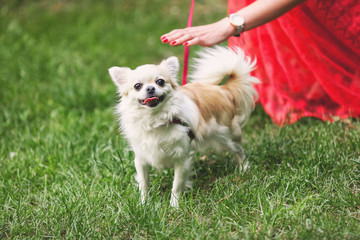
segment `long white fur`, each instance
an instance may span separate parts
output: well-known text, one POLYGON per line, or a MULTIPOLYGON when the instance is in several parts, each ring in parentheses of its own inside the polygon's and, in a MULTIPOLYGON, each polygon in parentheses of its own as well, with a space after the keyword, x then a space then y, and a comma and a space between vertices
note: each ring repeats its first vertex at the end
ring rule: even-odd
MULTIPOLYGON (((195 102, 186 94, 181 89, 176 83, 179 66, 178 61, 174 56, 165 60, 159 65, 147 65, 141 66, 134 70, 127 68, 112 67, 109 71, 111 78, 117 86, 121 99, 116 108, 120 123, 121 130, 128 140, 130 145, 135 153, 135 164, 142 203, 146 200, 148 188, 148 176, 149 166, 160 168, 175 168, 175 173, 170 204, 178 208, 178 201, 187 184, 192 167, 194 151, 210 147, 220 150, 224 147, 243 156, 243 152, 239 143, 233 142, 232 133, 229 127, 221 125, 213 119, 205 124, 206 132, 201 137, 197 137, 200 124, 204 124, 201 120, 199 109, 195 102), (163 102, 153 108, 141 105, 138 100, 145 95, 140 91, 135 91, 133 87, 138 80, 142 82, 145 86, 152 85, 156 87, 156 92, 160 94, 166 93, 166 97, 163 102), (155 85, 152 81, 159 76, 167 81, 166 85, 162 88, 155 85), (176 118, 182 120, 187 126, 170 122, 176 118), (187 134, 190 130, 194 132, 196 138, 192 141, 187 134)), ((249 75, 256 64, 245 57, 243 52, 239 49, 234 51, 223 47, 217 47, 200 53, 200 58, 196 60, 195 70, 192 76, 193 81, 209 84, 219 84, 223 77, 230 74, 238 76, 241 80, 239 84, 240 90, 244 95, 242 99, 243 107, 241 116, 236 116, 233 125, 239 125, 247 119, 254 105, 257 94, 253 86, 259 80, 249 75)), ((241 134, 240 126, 235 126, 236 134, 241 134)))

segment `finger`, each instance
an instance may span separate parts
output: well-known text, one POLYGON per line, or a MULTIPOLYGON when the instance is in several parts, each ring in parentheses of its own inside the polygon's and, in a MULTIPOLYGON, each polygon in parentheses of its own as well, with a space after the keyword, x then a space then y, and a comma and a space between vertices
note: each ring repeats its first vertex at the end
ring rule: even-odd
POLYGON ((176 34, 183 29, 175 29, 171 31, 170 32, 163 35, 164 36, 170 36, 176 34))
POLYGON ((175 46, 181 45, 185 43, 186 42, 190 41, 191 40, 195 38, 192 35, 186 34, 182 36, 173 40, 174 41, 170 42, 170 45, 175 46))
POLYGON ((193 38, 189 40, 184 42, 183 45, 186 46, 191 46, 199 44, 200 46, 200 40, 197 38, 193 38))
POLYGON ((176 39, 182 36, 183 36, 185 31, 184 31, 181 29, 176 29, 168 33, 161 36, 161 38, 160 38, 163 43, 170 43, 174 41, 176 39))
POLYGON ((169 43, 169 41, 166 36, 163 36, 159 39, 164 43, 169 43))

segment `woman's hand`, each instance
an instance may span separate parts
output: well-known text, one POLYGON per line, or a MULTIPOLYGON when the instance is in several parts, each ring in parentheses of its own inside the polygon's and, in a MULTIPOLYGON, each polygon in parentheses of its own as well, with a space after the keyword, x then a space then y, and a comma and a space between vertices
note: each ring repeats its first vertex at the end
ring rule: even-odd
POLYGON ((160 39, 164 43, 169 44, 172 46, 177 46, 181 45, 188 46, 196 45, 197 44, 206 47, 212 46, 227 40, 231 36, 235 33, 235 28, 231 25, 228 17, 226 17, 217 22, 211 24, 194 27, 192 27, 181 29, 176 29, 166 34, 162 35, 160 39))

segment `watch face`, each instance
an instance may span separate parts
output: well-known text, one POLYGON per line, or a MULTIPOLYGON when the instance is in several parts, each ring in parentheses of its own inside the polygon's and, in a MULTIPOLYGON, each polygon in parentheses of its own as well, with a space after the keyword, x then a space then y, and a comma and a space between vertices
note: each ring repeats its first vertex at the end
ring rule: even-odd
POLYGON ((242 16, 236 15, 232 15, 231 18, 233 24, 237 26, 240 26, 244 24, 244 18, 240 17, 242 16))

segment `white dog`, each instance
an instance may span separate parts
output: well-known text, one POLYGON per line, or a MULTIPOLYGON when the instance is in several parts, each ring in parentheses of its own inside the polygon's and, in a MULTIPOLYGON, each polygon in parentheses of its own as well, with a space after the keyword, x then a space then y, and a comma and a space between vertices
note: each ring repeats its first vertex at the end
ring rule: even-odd
POLYGON ((192 169, 194 151, 202 151, 208 149, 233 151, 240 162, 245 158, 241 144, 241 128, 247 121, 257 98, 257 93, 253 86, 260 81, 256 78, 249 75, 255 65, 240 49, 231 49, 223 47, 218 47, 205 50, 199 54, 200 58, 195 60, 196 64, 190 83, 180 87, 177 83, 179 64, 177 57, 171 57, 163 61, 158 65, 144 65, 132 70, 126 67, 113 67, 109 69, 110 76, 117 87, 121 98, 116 110, 119 117, 122 132, 126 137, 135 154, 135 164, 142 203, 146 200, 148 188, 148 170, 150 165, 156 168, 175 168, 175 173, 170 204, 174 207, 178 207, 178 200, 186 185, 192 169), (225 84, 219 85, 227 75, 228 77, 225 84))

